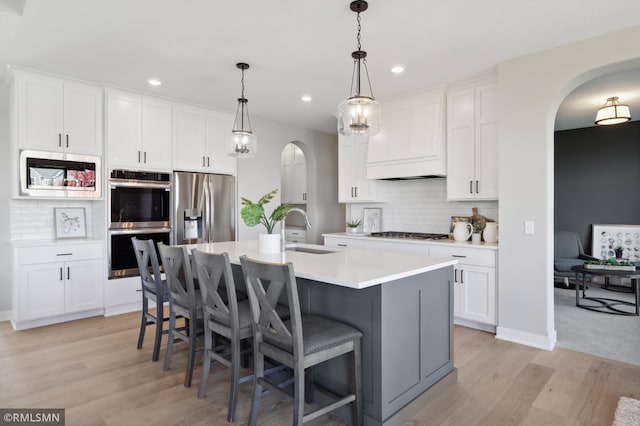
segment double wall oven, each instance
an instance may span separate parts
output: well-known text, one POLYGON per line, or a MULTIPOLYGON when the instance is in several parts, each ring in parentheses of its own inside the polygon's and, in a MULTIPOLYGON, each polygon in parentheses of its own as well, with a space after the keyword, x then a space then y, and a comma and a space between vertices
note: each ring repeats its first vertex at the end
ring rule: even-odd
POLYGON ((109 217, 109 278, 115 278, 138 275, 137 262, 130 238, 135 237, 141 239, 152 239, 156 242, 162 242, 168 245, 172 240, 171 218, 172 186, 171 173, 162 173, 121 170, 111 170, 109 174, 109 199, 108 203, 109 217))

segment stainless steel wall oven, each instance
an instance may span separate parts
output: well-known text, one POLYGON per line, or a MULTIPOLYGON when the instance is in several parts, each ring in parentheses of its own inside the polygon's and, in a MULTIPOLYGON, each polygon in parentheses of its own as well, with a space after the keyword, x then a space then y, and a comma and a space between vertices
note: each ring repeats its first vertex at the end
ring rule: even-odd
POLYGON ((137 263, 130 238, 149 239, 170 245, 172 239, 171 217, 172 189, 171 173, 164 173, 146 172, 123 170, 111 170, 109 176, 109 190, 108 211, 110 219, 108 232, 109 236, 109 278, 115 278, 138 275, 137 263))

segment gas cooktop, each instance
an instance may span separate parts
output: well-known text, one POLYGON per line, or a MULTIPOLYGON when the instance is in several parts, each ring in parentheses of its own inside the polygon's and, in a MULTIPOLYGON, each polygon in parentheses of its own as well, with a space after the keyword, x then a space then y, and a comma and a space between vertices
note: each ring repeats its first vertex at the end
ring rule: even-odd
POLYGON ((374 232, 370 234, 371 237, 390 238, 407 239, 430 240, 440 240, 449 238, 449 234, 423 233, 406 232, 392 231, 385 231, 383 232, 374 232))

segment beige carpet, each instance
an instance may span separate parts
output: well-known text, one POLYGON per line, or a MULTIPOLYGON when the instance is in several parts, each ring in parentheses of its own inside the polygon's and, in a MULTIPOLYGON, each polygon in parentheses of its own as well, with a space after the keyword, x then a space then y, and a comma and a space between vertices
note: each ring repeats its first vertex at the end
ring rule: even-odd
POLYGON ((640 426, 640 400, 624 397, 620 397, 617 406, 614 420, 611 426, 640 426))

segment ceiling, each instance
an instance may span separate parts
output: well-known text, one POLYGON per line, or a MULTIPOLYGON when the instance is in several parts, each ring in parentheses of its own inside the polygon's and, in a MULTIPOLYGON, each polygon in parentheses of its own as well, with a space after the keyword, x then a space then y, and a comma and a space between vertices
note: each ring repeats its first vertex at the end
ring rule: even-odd
MULTIPOLYGON (((7 79, 6 63, 126 88, 232 111, 240 94, 240 72, 234 64, 243 60, 252 66, 244 75, 250 115, 335 134, 335 113, 338 103, 349 95, 352 66, 350 54, 356 47, 356 15, 349 11, 349 0, 235 0, 0 0, 0 79, 7 79), (152 77, 162 80, 162 86, 152 87, 146 83, 152 77), (303 93, 314 97, 310 104, 299 101, 303 93)), ((617 0, 615 8, 605 8, 600 0, 487 0, 480 2, 464 0, 370 0, 368 10, 362 14, 362 46, 368 53, 368 65, 375 97, 382 101, 417 91, 429 89, 496 71, 497 64, 506 60, 640 24, 640 3, 636 0, 617 0), (401 75, 391 74, 390 67, 403 64, 407 70, 401 75)), ((576 127, 592 126, 595 109, 611 94, 604 80, 598 86, 597 100, 585 87, 571 95, 563 105, 558 116, 558 128, 567 128, 563 116, 576 127)), ((631 87, 619 86, 639 100, 636 77, 631 87)), ((640 108, 616 92, 640 117, 640 108)))

